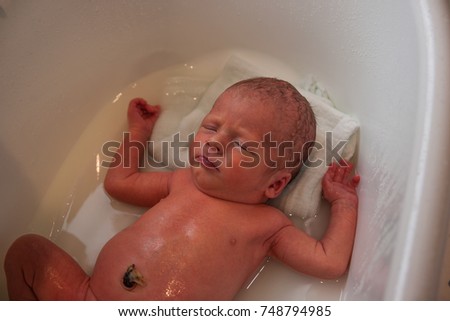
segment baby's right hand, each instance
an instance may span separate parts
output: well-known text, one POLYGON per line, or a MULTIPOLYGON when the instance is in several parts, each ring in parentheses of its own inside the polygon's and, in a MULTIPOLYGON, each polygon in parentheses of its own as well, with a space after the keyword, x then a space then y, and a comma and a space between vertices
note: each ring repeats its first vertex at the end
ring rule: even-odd
POLYGON ((149 137, 153 129, 154 125, 160 114, 160 106, 155 105, 155 106, 148 104, 145 99, 139 98, 135 98, 130 101, 128 108, 128 123, 130 131, 136 133, 149 137))
POLYGON ((323 194, 325 199, 331 203, 340 202, 357 206, 358 202, 358 198, 356 190, 360 180, 360 175, 352 176, 351 173, 354 165, 344 161, 339 164, 333 163, 328 169, 322 180, 323 194))

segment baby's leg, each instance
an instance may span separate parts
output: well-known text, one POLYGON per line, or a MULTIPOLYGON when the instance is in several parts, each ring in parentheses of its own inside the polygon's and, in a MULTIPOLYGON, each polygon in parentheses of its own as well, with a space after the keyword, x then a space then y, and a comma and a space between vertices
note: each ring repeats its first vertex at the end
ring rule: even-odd
POLYGON ((10 300, 85 300, 87 297, 92 299, 93 295, 89 288, 89 277, 74 260, 67 253, 45 238, 37 235, 26 235, 17 239, 11 246, 6 255, 5 262, 5 270, 7 278, 7 286, 10 300))

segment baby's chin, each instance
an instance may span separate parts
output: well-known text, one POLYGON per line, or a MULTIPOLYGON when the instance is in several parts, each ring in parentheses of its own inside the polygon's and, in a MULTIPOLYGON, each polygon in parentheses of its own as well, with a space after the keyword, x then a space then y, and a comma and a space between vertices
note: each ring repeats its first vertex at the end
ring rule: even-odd
POLYGON ((193 175, 193 181, 195 186, 199 191, 208 196, 211 197, 228 201, 233 201, 233 197, 230 194, 225 188, 221 188, 219 184, 213 184, 212 182, 205 178, 197 179, 196 175, 193 175))
POLYGON ((262 198, 257 197, 253 199, 248 195, 242 195, 242 193, 234 193, 234 192, 224 188, 220 188, 216 186, 214 188, 204 183, 194 180, 194 183, 197 189, 204 194, 212 198, 213 198, 229 202, 244 204, 253 205, 264 203, 267 200, 262 198))

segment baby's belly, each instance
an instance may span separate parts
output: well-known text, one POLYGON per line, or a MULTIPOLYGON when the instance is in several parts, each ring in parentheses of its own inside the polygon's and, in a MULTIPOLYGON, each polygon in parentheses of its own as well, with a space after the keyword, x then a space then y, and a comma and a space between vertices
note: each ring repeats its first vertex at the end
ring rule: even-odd
POLYGON ((99 255, 91 280, 91 288, 98 299, 111 300, 225 300, 232 299, 242 285, 264 257, 265 253, 247 240, 233 237, 223 231, 191 222, 175 225, 165 225, 163 221, 143 220, 119 233, 106 244, 99 255))

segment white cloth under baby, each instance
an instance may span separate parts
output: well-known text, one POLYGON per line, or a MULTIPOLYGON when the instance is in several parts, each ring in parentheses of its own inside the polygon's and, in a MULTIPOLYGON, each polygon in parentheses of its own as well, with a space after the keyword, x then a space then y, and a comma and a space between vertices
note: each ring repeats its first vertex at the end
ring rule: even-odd
MULTIPOLYGON (((353 157, 357 143, 357 132, 360 126, 356 119, 337 110, 329 100, 302 89, 300 85, 293 83, 311 104, 317 120, 316 146, 309 158, 313 166, 304 166, 301 172, 287 187, 279 197, 270 203, 289 215, 295 215, 305 219, 313 217, 317 212, 322 193, 321 180, 327 169, 327 162, 332 161, 332 157, 338 155, 347 160, 353 157)), ((180 104, 180 96, 172 105, 170 99, 165 99, 165 105, 161 108, 170 110, 173 115, 170 122, 176 122, 174 109, 179 109, 179 125, 177 131, 161 139, 157 139, 152 145, 149 152, 155 163, 164 164, 165 168, 174 169, 188 165, 188 152, 187 143, 193 136, 203 118, 209 111, 220 94, 231 85, 240 80, 265 75, 264 71, 252 65, 248 62, 236 56, 231 56, 217 79, 208 87, 195 107, 187 106, 191 110, 186 116, 186 110, 180 104), (167 148, 171 146, 181 147, 183 142, 186 147, 182 148, 167 148)), ((198 94, 200 86, 188 86, 189 79, 185 79, 186 84, 183 94, 190 97, 198 94), (193 88, 193 92, 189 92, 189 88, 193 88)), ((156 127, 153 137, 163 137, 156 127)), ((177 77, 176 86, 183 86, 179 82, 184 80, 177 77)), ((169 80, 167 86, 174 86, 174 82, 169 80)), ((158 126, 163 130, 164 126, 158 126)))

